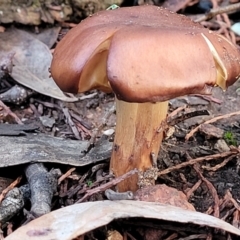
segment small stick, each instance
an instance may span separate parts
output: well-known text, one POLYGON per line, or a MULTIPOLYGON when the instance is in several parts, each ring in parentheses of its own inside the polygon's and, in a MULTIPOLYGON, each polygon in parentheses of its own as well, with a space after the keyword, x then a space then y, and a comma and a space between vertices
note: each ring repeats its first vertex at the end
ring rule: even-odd
POLYGON ((228 162, 232 160, 235 156, 231 156, 225 159, 224 160, 222 163, 218 164, 213 167, 202 166, 203 169, 210 171, 216 171, 221 168, 225 166, 228 162))
POLYGON ((220 203, 218 195, 216 190, 212 183, 205 178, 200 171, 198 166, 195 163, 193 166, 194 169, 197 173, 200 178, 206 185, 211 193, 214 200, 214 216, 218 218, 219 218, 220 213, 219 208, 220 203))
POLYGON ((3 107, 3 108, 6 112, 8 116, 9 114, 12 118, 13 116, 13 118, 17 123, 22 125, 23 124, 21 120, 19 119, 17 115, 10 110, 10 108, 8 108, 0 99, 0 106, 3 107))
POLYGON ((235 210, 233 214, 233 216, 232 225, 236 227, 237 228, 239 228, 240 222, 240 214, 239 210, 235 210))
POLYGON ((96 96, 97 95, 99 94, 96 92, 95 92, 93 93, 79 97, 79 100, 83 100, 92 98, 96 96))
POLYGON ((51 108, 61 110, 61 107, 60 107, 56 104, 48 102, 46 102, 36 99, 34 99, 34 101, 39 103, 48 108, 51 108))
POLYGON ((74 110, 70 110, 69 112, 72 117, 79 122, 80 122, 81 126, 82 125, 89 130, 93 129, 92 128, 92 126, 88 123, 83 120, 79 115, 74 112, 74 110))
POLYGON ((229 201, 231 201, 234 207, 239 211, 240 211, 240 207, 236 200, 232 197, 232 195, 229 190, 228 188, 226 195, 227 193, 227 195, 229 199, 229 201))
POLYGON ((99 164, 98 164, 92 167, 91 170, 92 174, 90 175, 92 175, 99 170, 104 168, 108 165, 105 163, 101 163, 99 164))
POLYGON ((86 128, 79 122, 76 122, 76 120, 74 121, 77 128, 78 129, 85 135, 91 136, 92 135, 91 132, 92 131, 90 131, 86 128))
POLYGON ((104 117, 101 124, 98 127, 94 129, 90 139, 86 148, 85 153, 88 153, 90 150, 93 144, 94 144, 97 137, 99 133, 103 128, 106 124, 111 115, 116 111, 116 109, 115 105, 111 107, 104 117))
POLYGON ((180 115, 175 118, 170 120, 168 118, 167 121, 168 119, 168 124, 172 126, 173 126, 179 123, 180 122, 184 121, 184 120, 198 116, 209 115, 209 111, 204 109, 200 110, 196 109, 193 110, 195 111, 190 111, 191 109, 190 110, 189 108, 189 112, 184 112, 180 115))
POLYGON ((72 187, 66 192, 60 195, 60 197, 63 197, 68 196, 68 198, 72 198, 77 192, 79 192, 83 185, 85 179, 89 176, 89 172, 86 173, 82 176, 78 182, 77 186, 73 188, 72 187))
POLYGON ((172 240, 177 239, 178 235, 177 233, 174 233, 169 236, 170 237, 165 238, 165 240, 172 240))
POLYGON ((221 104, 223 101, 214 97, 210 95, 204 95, 198 94, 194 94, 189 96, 195 96, 201 98, 210 102, 213 102, 217 104, 221 104))
POLYGON ((180 107, 179 107, 173 111, 169 114, 168 113, 167 121, 169 121, 169 119, 173 118, 173 117, 183 110, 187 108, 187 107, 186 103, 184 106, 180 107))
POLYGON ((58 185, 69 176, 70 176, 72 172, 76 170, 76 168, 72 168, 70 169, 58 179, 58 185))
POLYGON ((81 138, 78 130, 74 122, 73 121, 69 112, 69 108, 68 110, 65 106, 62 106, 62 110, 66 118, 66 120, 72 130, 72 133, 73 131, 75 137, 77 138, 75 139, 81 140, 81 138))
POLYGON ((231 156, 235 156, 239 155, 239 150, 237 150, 237 152, 232 151, 224 152, 225 153, 220 153, 208 156, 201 157, 194 159, 188 160, 190 161, 184 162, 179 164, 168 168, 162 171, 158 172, 158 177, 169 173, 175 170, 178 170, 184 167, 190 166, 203 161, 209 161, 215 159, 227 157, 231 156))
POLYGON ((202 124, 209 124, 217 121, 223 119, 229 118, 236 115, 240 115, 240 111, 236 111, 238 112, 233 112, 228 114, 222 115, 211 119, 201 124, 195 128, 193 129, 186 135, 185 140, 189 140, 189 138, 193 136, 193 134, 197 132, 202 124))
POLYGON ((7 193, 11 190, 21 181, 22 177, 18 177, 15 181, 11 183, 8 187, 4 189, 0 195, 0 204, 2 201, 5 197, 7 193))
POLYGON ((198 188, 202 183, 202 182, 201 178, 200 180, 197 180, 199 181, 195 183, 193 187, 189 190, 188 190, 186 194, 188 200, 191 196, 198 188))
POLYGON ((195 22, 200 22, 212 19, 214 17, 219 14, 228 13, 236 12, 240 10, 240 3, 234 3, 236 4, 232 4, 227 6, 220 7, 213 9, 212 9, 207 13, 203 16, 195 20, 195 22))
POLYGON ((38 111, 35 105, 31 103, 29 105, 31 110, 32 110, 37 118, 39 118, 41 115, 38 111))
POLYGON ((11 234, 13 231, 13 225, 10 221, 7 226, 7 236, 11 234))
MULTIPOLYGON (((194 164, 193 167, 196 172, 201 180, 205 183, 211 193, 214 200, 214 216, 218 218, 219 218, 220 214, 219 205, 220 207, 220 201, 216 190, 212 183, 206 179, 203 175, 200 170, 199 164, 197 163, 198 164, 194 164)), ((191 158, 187 151, 186 153, 188 161, 189 160, 191 160, 191 158)))
MULTIPOLYGON (((222 13, 222 17, 224 21, 229 29, 231 28, 231 23, 229 17, 225 12, 223 15, 222 13)), ((234 32, 230 31, 228 31, 230 39, 235 45, 236 43, 236 38, 234 32)))
POLYGON ((228 218, 232 216, 235 210, 234 206, 232 209, 231 207, 231 209, 226 211, 224 216, 220 218, 222 219, 220 220, 227 221, 228 218))
POLYGON ((85 195, 75 203, 80 203, 82 202, 94 194, 105 191, 105 190, 110 188, 116 185, 124 180, 137 173, 138 173, 138 170, 136 169, 134 169, 121 176, 116 178, 111 181, 93 189, 87 190, 85 195))

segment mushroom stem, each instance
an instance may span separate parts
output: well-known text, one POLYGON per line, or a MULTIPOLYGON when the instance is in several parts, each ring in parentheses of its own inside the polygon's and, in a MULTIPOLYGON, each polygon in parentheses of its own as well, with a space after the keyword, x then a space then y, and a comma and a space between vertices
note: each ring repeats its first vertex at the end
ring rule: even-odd
MULTIPOLYGON (((161 125, 162 121, 166 119, 168 106, 168 102, 152 103, 129 103, 116 99, 116 110, 117 116, 115 137, 114 142, 110 165, 110 170, 114 173, 116 177, 120 176, 133 169, 136 168, 141 171, 145 171, 152 167, 152 155, 158 156, 159 151, 163 136, 162 131, 158 131, 161 125)), ((136 191, 138 188, 138 176, 136 174, 118 184, 118 192, 131 191, 136 191)))

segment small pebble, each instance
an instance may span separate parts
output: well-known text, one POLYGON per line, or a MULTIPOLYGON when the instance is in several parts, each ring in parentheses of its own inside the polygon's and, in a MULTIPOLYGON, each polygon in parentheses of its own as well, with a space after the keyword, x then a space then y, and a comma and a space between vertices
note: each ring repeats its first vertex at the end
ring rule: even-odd
POLYGON ((201 124, 199 128, 199 131, 204 134, 207 139, 215 138, 219 138, 218 139, 223 137, 224 131, 222 129, 218 128, 211 124, 201 124))
POLYGON ((50 128, 52 128, 55 123, 55 119, 53 118, 51 118, 47 116, 42 116, 41 115, 40 120, 43 125, 44 126, 50 128))
POLYGON ((103 130, 103 134, 107 136, 111 136, 115 131, 114 129, 109 129, 104 131, 103 130))
POLYGON ((230 151, 230 149, 225 141, 226 140, 220 139, 215 143, 214 148, 214 149, 218 150, 220 152, 225 152, 230 151))

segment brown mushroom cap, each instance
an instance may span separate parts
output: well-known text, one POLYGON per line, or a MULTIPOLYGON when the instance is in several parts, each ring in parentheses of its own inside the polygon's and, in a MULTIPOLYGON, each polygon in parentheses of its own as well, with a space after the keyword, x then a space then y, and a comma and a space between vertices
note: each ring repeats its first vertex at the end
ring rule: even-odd
POLYGON ((219 85, 224 89, 236 81, 240 74, 240 51, 233 44, 223 37, 204 28, 200 24, 192 22, 189 18, 171 12, 160 7, 152 6, 138 6, 140 7, 120 8, 115 10, 99 12, 81 22, 78 26, 72 29, 68 33, 57 46, 54 53, 51 69, 52 76, 61 89, 67 92, 82 92, 94 89, 99 89, 106 92, 114 91, 119 99, 131 102, 162 101, 186 94, 195 93, 209 94, 212 86, 219 85))

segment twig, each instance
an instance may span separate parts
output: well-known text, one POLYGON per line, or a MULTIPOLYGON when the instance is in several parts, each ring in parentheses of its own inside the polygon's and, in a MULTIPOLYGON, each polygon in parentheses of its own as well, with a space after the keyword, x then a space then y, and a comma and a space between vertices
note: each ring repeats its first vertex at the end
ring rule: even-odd
POLYGON ((219 164, 218 164, 213 167, 202 166, 203 169, 210 171, 216 171, 221 168, 225 166, 228 162, 232 160, 235 156, 231 156, 225 159, 224 160, 224 161, 219 164))
POLYGON ((111 188, 111 187, 116 185, 124 180, 137 173, 138 173, 138 170, 136 169, 134 169, 121 176, 116 178, 109 182, 93 189, 87 190, 85 195, 75 203, 79 203, 82 202, 94 194, 105 191, 107 189, 111 188))
POLYGON ((7 236, 11 234, 13 231, 13 225, 10 221, 7 226, 7 236))
POLYGON ((198 164, 194 164, 193 167, 194 169, 197 173, 200 178, 206 185, 211 193, 214 200, 214 215, 215 217, 219 218, 220 213, 219 208, 220 203, 218 195, 216 190, 212 183, 205 178, 200 171, 198 166, 196 165, 198 164))
POLYGON ((189 138, 193 136, 193 134, 197 132, 202 124, 207 124, 215 122, 219 120, 228 118, 236 115, 240 115, 240 111, 236 111, 238 112, 234 112, 227 114, 216 117, 206 121, 190 131, 187 135, 186 134, 185 140, 189 140, 189 138))
POLYGON ((234 211, 233 216, 232 225, 236 227, 237 228, 239 228, 240 220, 240 211, 239 210, 235 210, 235 213, 234 211))
MULTIPOLYGON (((193 167, 196 172, 201 180, 205 183, 211 193, 214 200, 214 216, 218 218, 219 218, 220 212, 219 208, 220 204, 220 201, 216 190, 212 183, 205 178, 201 172, 199 168, 199 163, 195 164, 194 163, 193 167)), ((187 151, 186 153, 187 159, 190 160, 191 160, 191 158, 187 151)))
POLYGON ((0 196, 0 204, 4 198, 9 191, 11 190, 21 181, 22 177, 18 177, 15 181, 11 183, 8 187, 3 190, 0 196))
POLYGON ((111 181, 110 179, 113 179, 114 175, 113 177, 113 174, 109 174, 101 178, 97 178, 99 179, 97 180, 96 181, 92 183, 90 187, 85 187, 77 192, 77 196, 82 195, 80 194, 85 194, 88 190, 93 189, 100 186, 98 185, 102 183, 102 182, 111 181))
MULTIPOLYGON (((223 15, 222 13, 222 17, 227 26, 228 29, 232 28, 231 27, 231 23, 229 17, 225 12, 223 15)), ((235 35, 233 31, 227 31, 227 32, 229 35, 230 40, 235 44, 236 44, 236 39, 235 35)))
POLYGON ((38 99, 34 99, 34 101, 39 103, 48 108, 51 108, 61 110, 61 107, 60 107, 56 104, 48 102, 45 102, 38 99))
POLYGON ((158 172, 158 177, 169 173, 173 171, 178 170, 184 167, 190 166, 203 161, 209 161, 215 159, 227 157, 232 156, 237 156, 239 154, 239 150, 235 151, 230 151, 222 153, 220 153, 208 156, 201 157, 194 159, 188 160, 190 161, 184 162, 179 164, 168 168, 162 171, 158 172))
POLYGON ((19 119, 17 115, 10 110, 10 108, 8 108, 0 99, 0 106, 3 107, 4 110, 6 111, 7 115, 12 116, 10 117, 14 117, 13 118, 17 123, 22 125, 23 124, 21 120, 19 119))
POLYGON ((189 96, 195 96, 203 99, 208 101, 209 102, 213 102, 217 104, 221 104, 223 101, 214 97, 210 95, 211 96, 207 95, 195 94, 189 96))
POLYGON ((76 170, 76 168, 72 168, 70 169, 58 179, 58 185, 69 176, 70 176, 72 172, 76 170))
POLYGON ((173 117, 183 110, 187 108, 187 104, 183 105, 185 106, 179 107, 173 111, 169 114, 168 113, 167 121, 169 121, 169 119, 173 118, 173 117))
POLYGON ((62 110, 66 118, 66 120, 72 130, 73 133, 76 138, 76 139, 81 140, 81 138, 78 130, 74 122, 73 121, 69 112, 69 109, 64 106, 61 103, 62 110))
POLYGON ((229 188, 226 193, 228 197, 229 201, 231 201, 234 207, 239 211, 240 211, 240 207, 236 200, 233 198, 231 192, 230 194, 229 188))
POLYGON ((199 181, 195 183, 193 187, 189 190, 188 190, 186 194, 188 200, 191 196, 198 188, 202 183, 202 182, 201 178, 200 180, 197 180, 199 181))
POLYGON ((173 126, 187 119, 192 118, 197 116, 210 115, 208 110, 202 109, 203 110, 199 109, 201 110, 196 109, 192 110, 191 108, 187 109, 184 110, 187 110, 180 115, 181 114, 177 114, 180 116, 175 117, 177 118, 171 119, 167 118, 167 121, 169 125, 173 126))
POLYGON ((82 188, 84 180, 89 176, 89 172, 88 172, 84 174, 78 182, 77 186, 73 188, 72 187, 67 191, 61 194, 60 197, 63 197, 68 196, 68 198, 71 198, 82 188))
POLYGON ((178 235, 177 233, 174 233, 169 236, 170 237, 165 238, 165 240, 172 240, 177 239, 178 235))
POLYGON ((76 123, 75 124, 78 130, 82 133, 83 133, 84 136, 88 136, 86 135, 90 136, 92 135, 91 132, 92 131, 90 131, 86 128, 79 122, 76 122, 76 120, 72 122, 76 123))
POLYGON ((96 172, 99 170, 100 170, 106 167, 108 165, 105 163, 102 163, 98 164, 92 167, 91 170, 92 173, 91 176, 96 172))
POLYGON ((224 216, 221 217, 221 220, 226 221, 227 221, 228 218, 231 217, 236 209, 234 207, 232 208, 231 209, 226 211, 224 216))
POLYGON ((79 122, 80 122, 81 126, 82 125, 89 130, 93 129, 92 128, 92 126, 88 123, 83 120, 79 115, 74 112, 74 110, 70 110, 69 112, 72 117, 79 122))
POLYGON ((79 96, 79 100, 83 100, 92 98, 96 96, 97 95, 99 94, 96 92, 86 95, 84 95, 80 97, 79 96))
POLYGON ((94 129, 90 140, 89 141, 85 151, 85 153, 89 152, 91 148, 94 144, 97 137, 99 133, 103 128, 106 124, 111 115, 116 111, 115 105, 111 107, 104 117, 101 124, 98 127, 94 129))
POLYGON ((31 109, 34 113, 37 118, 39 118, 41 115, 38 111, 35 105, 31 103, 29 105, 31 109))
POLYGON ((219 14, 228 13, 236 12, 240 10, 240 3, 235 3, 237 4, 233 4, 226 6, 220 7, 213 9, 209 10, 211 11, 207 13, 203 16, 195 20, 195 22, 200 22, 204 21, 209 20, 219 14))

